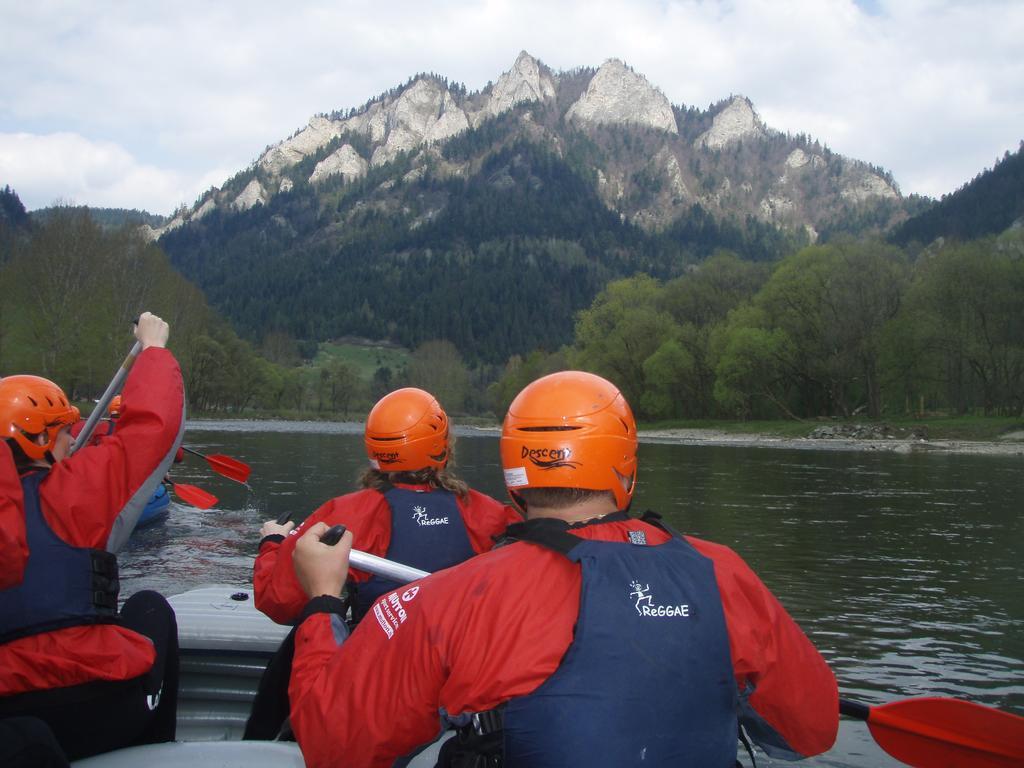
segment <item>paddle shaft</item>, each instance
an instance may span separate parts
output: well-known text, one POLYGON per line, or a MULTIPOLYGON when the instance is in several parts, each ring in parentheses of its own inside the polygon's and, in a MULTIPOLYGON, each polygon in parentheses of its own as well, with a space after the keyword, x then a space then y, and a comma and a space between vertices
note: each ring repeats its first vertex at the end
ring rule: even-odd
POLYGON ((142 350, 142 341, 136 341, 87 420, 78 436, 69 449, 68 455, 72 455, 81 447, 87 445, 95 428, 107 409, 114 396, 119 393, 130 370, 136 358, 142 350))
POLYGON ((430 573, 407 565, 388 560, 366 552, 353 549, 350 553, 350 565, 356 569, 366 571, 375 575, 403 584, 423 578, 430 575, 430 573))

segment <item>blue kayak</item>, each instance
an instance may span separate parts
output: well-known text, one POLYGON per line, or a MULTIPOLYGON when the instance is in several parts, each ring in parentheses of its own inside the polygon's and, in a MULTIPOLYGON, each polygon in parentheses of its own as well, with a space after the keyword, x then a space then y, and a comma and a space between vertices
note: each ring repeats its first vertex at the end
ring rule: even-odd
POLYGON ((144 509, 136 524, 136 529, 159 521, 165 518, 168 512, 171 499, 169 493, 165 484, 161 483, 156 490, 144 509))

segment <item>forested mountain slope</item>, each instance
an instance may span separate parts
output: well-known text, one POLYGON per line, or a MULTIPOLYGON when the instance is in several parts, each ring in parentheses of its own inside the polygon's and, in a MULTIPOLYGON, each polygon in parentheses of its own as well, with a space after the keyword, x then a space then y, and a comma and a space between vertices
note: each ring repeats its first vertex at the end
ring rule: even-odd
POLYGON ((970 182, 951 194, 943 197, 938 203, 900 225, 894 230, 891 240, 903 245, 916 241, 925 245, 940 237, 951 237, 962 241, 1000 233, 1015 223, 1024 220, 1024 142, 1018 150, 1012 154, 1008 153, 992 168, 981 173, 970 182))

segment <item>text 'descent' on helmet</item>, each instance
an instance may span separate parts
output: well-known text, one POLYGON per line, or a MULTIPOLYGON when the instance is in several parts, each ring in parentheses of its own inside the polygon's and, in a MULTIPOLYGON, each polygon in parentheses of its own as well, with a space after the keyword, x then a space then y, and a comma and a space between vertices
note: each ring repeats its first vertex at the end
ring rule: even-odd
POLYGON ((31 375, 13 375, 0 379, 0 438, 13 439, 25 454, 33 460, 42 460, 53 447, 60 428, 74 424, 79 418, 79 409, 69 403, 63 391, 51 380, 31 375), (45 443, 39 443, 36 436, 45 434, 45 443))
POLYGON ((510 405, 503 426, 500 449, 505 482, 510 493, 527 488, 571 488, 612 492, 620 511, 628 506, 635 487, 637 440, 636 422, 629 405, 616 386, 599 376, 581 371, 565 371, 540 378, 523 389, 510 405))
POLYGON ((449 455, 449 424, 447 415, 433 396, 424 390, 413 388, 403 388, 390 393, 379 400, 371 410, 367 418, 364 437, 368 458, 372 467, 384 472, 411 472, 428 468, 441 468, 446 465, 449 455))

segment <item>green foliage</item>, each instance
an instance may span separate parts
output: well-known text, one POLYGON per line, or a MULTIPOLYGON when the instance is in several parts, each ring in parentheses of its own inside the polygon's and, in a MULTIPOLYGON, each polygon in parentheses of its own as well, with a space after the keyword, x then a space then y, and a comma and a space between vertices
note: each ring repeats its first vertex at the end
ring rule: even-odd
POLYGON ((803 249, 777 263, 769 276, 766 268, 720 253, 699 268, 663 285, 645 275, 611 283, 578 318, 573 363, 616 381, 642 419, 738 417, 749 418, 878 417, 944 407, 964 414, 980 408, 985 414, 1021 415, 1024 400, 1024 233, 1012 232, 1003 236, 924 252, 913 265, 902 250, 878 241, 846 239, 803 249))
POLYGON ((409 385, 429 391, 449 413, 462 413, 465 407, 470 382, 469 371, 454 344, 446 340, 430 340, 420 345, 414 352, 408 367, 407 379, 409 385))
POLYGON ((985 414, 1019 415, 1024 407, 1024 234, 1015 231, 999 239, 989 238, 921 254, 915 279, 907 296, 904 318, 920 329, 913 347, 929 367, 932 378, 944 384, 948 400, 958 413, 967 413, 973 405, 980 405, 985 414))

